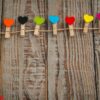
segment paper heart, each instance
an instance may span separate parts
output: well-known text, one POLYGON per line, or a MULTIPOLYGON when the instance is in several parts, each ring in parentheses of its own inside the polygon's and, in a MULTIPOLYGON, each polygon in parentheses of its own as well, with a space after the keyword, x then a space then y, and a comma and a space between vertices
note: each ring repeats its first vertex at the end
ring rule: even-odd
POLYGON ((4 100, 4 96, 0 96, 0 100, 4 100))
POLYGON ((100 13, 97 13, 96 17, 99 21, 100 19, 100 13))
POLYGON ((87 23, 89 23, 93 21, 94 19, 95 18, 91 15, 85 14, 84 17, 84 21, 87 23))
POLYGON ((58 23, 60 19, 59 16, 49 16, 49 21, 53 24, 57 23, 57 21, 58 23))
POLYGON ((19 15, 18 20, 20 24, 24 24, 28 21, 28 17, 26 16, 20 16, 19 15))
POLYGON ((45 21, 45 19, 43 17, 37 16, 32 20, 38 25, 40 25, 44 23, 45 21))
POLYGON ((7 27, 11 27, 14 23, 14 19, 10 19, 9 17, 9 19, 7 18, 5 19, 4 20, 4 25, 7 27))
POLYGON ((75 17, 74 16, 68 17, 68 15, 65 19, 65 21, 68 25, 72 25, 75 21, 75 17))

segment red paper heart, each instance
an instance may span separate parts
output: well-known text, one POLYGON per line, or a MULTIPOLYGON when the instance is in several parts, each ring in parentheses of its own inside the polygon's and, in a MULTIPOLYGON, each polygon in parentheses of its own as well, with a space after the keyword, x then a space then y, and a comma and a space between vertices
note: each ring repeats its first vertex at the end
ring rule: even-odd
POLYGON ((0 100, 4 100, 4 96, 0 96, 0 100))
POLYGON ((7 27, 11 27, 14 23, 14 19, 4 19, 4 25, 7 27))
POLYGON ((66 17, 65 20, 68 25, 72 25, 75 21, 75 17, 71 16, 73 17, 66 17))

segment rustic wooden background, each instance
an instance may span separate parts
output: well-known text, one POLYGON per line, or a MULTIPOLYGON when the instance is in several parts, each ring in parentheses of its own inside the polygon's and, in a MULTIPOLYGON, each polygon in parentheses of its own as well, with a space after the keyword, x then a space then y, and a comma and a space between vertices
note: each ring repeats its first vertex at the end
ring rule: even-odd
MULTIPOLYGON (((74 38, 70 38, 67 31, 63 31, 58 33, 57 37, 53 37, 51 33, 43 33, 38 37, 33 36, 33 32, 31 32, 23 38, 16 34, 9 39, 5 39, 3 35, 0 38, 1 53, 0 64, 1 64, 0 69, 0 95, 3 95, 5 98, 5 100, 100 100, 100 34, 96 31, 91 31, 85 36, 82 31, 75 31, 76 34, 74 38)), ((0 19, 2 20, 7 17, 16 19, 20 15, 26 15, 30 18, 26 26, 28 30, 34 28, 34 24, 32 20, 34 16, 39 15, 44 17, 48 20, 48 15, 56 15, 60 16, 60 21, 58 27, 66 27, 64 20, 66 15, 73 15, 76 17, 76 21, 75 25, 78 27, 83 27, 83 21, 82 19, 85 12, 91 14, 96 15, 96 13, 100 11, 100 0, 0 0, 0 19)), ((42 26, 42 29, 51 29, 51 25, 47 20, 45 25, 42 26)), ((12 30, 19 30, 20 26, 17 20, 12 30)), ((94 21, 91 25, 91 27, 98 27, 98 21, 94 21)), ((2 32, 6 29, 2 24, 0 28, 2 32)))

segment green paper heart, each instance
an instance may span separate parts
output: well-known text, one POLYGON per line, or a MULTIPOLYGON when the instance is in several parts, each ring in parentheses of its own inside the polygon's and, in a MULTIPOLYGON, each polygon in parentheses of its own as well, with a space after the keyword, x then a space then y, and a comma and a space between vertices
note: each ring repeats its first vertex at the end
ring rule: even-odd
POLYGON ((45 19, 43 17, 37 16, 32 20, 37 24, 35 25, 40 25, 44 23, 45 21, 45 19))

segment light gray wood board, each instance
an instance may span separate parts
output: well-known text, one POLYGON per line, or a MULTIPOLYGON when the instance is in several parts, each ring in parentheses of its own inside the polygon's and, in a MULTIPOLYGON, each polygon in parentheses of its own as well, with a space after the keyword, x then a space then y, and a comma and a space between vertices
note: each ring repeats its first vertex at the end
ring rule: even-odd
MULTIPOLYGON (((97 95, 97 99, 99 100, 100 98, 100 35, 99 31, 94 31, 94 46, 95 54, 94 59, 95 57, 95 63, 94 67, 96 72, 96 81, 97 95)), ((95 18, 93 25, 95 27, 99 27, 98 22, 99 22, 96 18, 96 14, 99 13, 100 13, 100 0, 92 0, 92 9, 93 15, 95 18)))
MULTIPOLYGON (((87 35, 84 35, 82 31, 76 31, 75 33, 75 37, 71 38, 68 35, 69 32, 63 31, 65 32, 59 32, 57 36, 58 37, 52 37, 52 33, 48 33, 48 100, 92 100, 96 100, 96 94, 95 79, 94 60, 93 41, 93 37, 92 32, 88 32, 87 35)), ((61 19, 61 21, 58 26, 62 26, 62 21, 64 24, 65 16, 68 15, 75 15, 76 19, 76 24, 74 24, 78 27, 83 27, 83 20, 82 22, 83 14, 86 13, 92 13, 91 10, 91 5, 92 1, 90 0, 48 0, 48 15, 59 15, 61 19)), ((65 23, 64 26, 65 27, 66 27, 65 23)))
MULTIPOLYGON (((47 85, 46 78, 46 65, 47 67, 45 60, 45 48, 46 44, 45 33, 44 33, 38 37, 37 38, 33 36, 33 32, 30 33, 25 35, 27 36, 23 37, 25 38, 21 38, 18 33, 18 35, 14 34, 10 39, 6 39, 3 37, 2 36, 1 59, 1 65, 3 69, 3 94, 5 98, 5 100, 29 100, 27 99, 34 100, 46 100, 47 96, 46 83, 47 85)), ((17 19, 17 17, 20 15, 28 15, 29 17, 29 21, 26 26, 28 28, 33 29, 34 27, 32 20, 33 19, 34 15, 40 15, 45 16, 44 9, 46 9, 46 6, 44 6, 45 2, 45 0, 40 0, 40 2, 38 2, 35 0, 3 0, 3 18, 7 17, 17 19), (37 10, 37 11, 35 10, 36 8, 37 10)), ((13 28, 12 26, 12 30, 15 30, 20 29, 20 23, 19 25, 17 20, 13 28)))
MULTIPOLYGON (((1 59, 1 53, 0 55, 0 95, 2 95, 2 72, 1 59)), ((2 21, 2 0, 0 0, 0 18, 2 21)), ((1 52, 1 34, 0 36, 0 54, 1 52)), ((0 32, 1 30, 2 24, 0 27, 0 32)), ((0 23, 1 23, 1 22, 0 21, 0 23)))
MULTIPOLYGON (((94 68, 96 65, 97 75, 97 82, 98 98, 99 96, 99 64, 100 66, 99 59, 99 41, 98 43, 99 39, 98 35, 95 36, 95 42, 96 46, 95 50, 96 54, 96 63, 97 63, 94 67, 94 60, 93 41, 93 37, 91 32, 89 32, 86 36, 82 35, 84 33, 76 31, 76 35, 75 38, 71 38, 66 34, 69 32, 60 32, 57 37, 52 37, 52 33, 48 33, 48 46, 47 43, 47 36, 43 33, 38 37, 33 37, 32 33, 31 33, 24 38, 23 39, 16 35, 11 37, 9 40, 5 40, 4 37, 2 38, 1 57, 1 65, 3 69, 3 92, 6 100, 10 100, 13 98, 14 100, 18 100, 23 98, 28 99, 28 98, 33 99, 38 99, 43 100, 47 99, 47 89, 48 91, 48 100, 58 100, 56 99, 61 100, 59 99, 65 100, 66 98, 72 100, 91 100, 95 100, 96 98, 95 79, 95 72, 94 68), (48 64, 48 81, 47 78, 47 62, 48 64), (48 63, 47 60, 47 45, 48 47, 48 63), (47 86, 47 80, 48 82, 48 89, 47 86)), ((63 25, 64 19, 66 15, 73 15, 73 14, 77 17, 76 24, 78 27, 83 26, 83 23, 82 18, 83 14, 87 12, 92 13, 91 10, 92 11, 91 7, 92 1, 90 0, 74 0, 76 1, 68 0, 54 0, 52 1, 48 0, 48 10, 47 7, 47 0, 42 0, 38 2, 37 0, 26 0, 28 1, 18 0, 14 1, 12 0, 6 1, 8 0, 3 0, 4 3, 3 8, 3 18, 5 17, 9 17, 16 18, 16 16, 21 15, 25 15, 23 14, 29 15, 29 23, 27 23, 27 27, 33 29, 34 25, 32 23, 32 19, 35 15, 39 15, 44 16, 47 18, 47 12, 48 14, 49 15, 54 14, 58 14, 61 18, 60 22, 58 26, 59 27, 63 27, 63 25)), ((19 25, 20 24, 16 23, 16 28, 13 27, 12 30, 19 29, 19 25)), ((96 0, 94 5, 99 4, 96 0)), ((94 8, 96 9, 98 8, 94 6, 94 8)))

